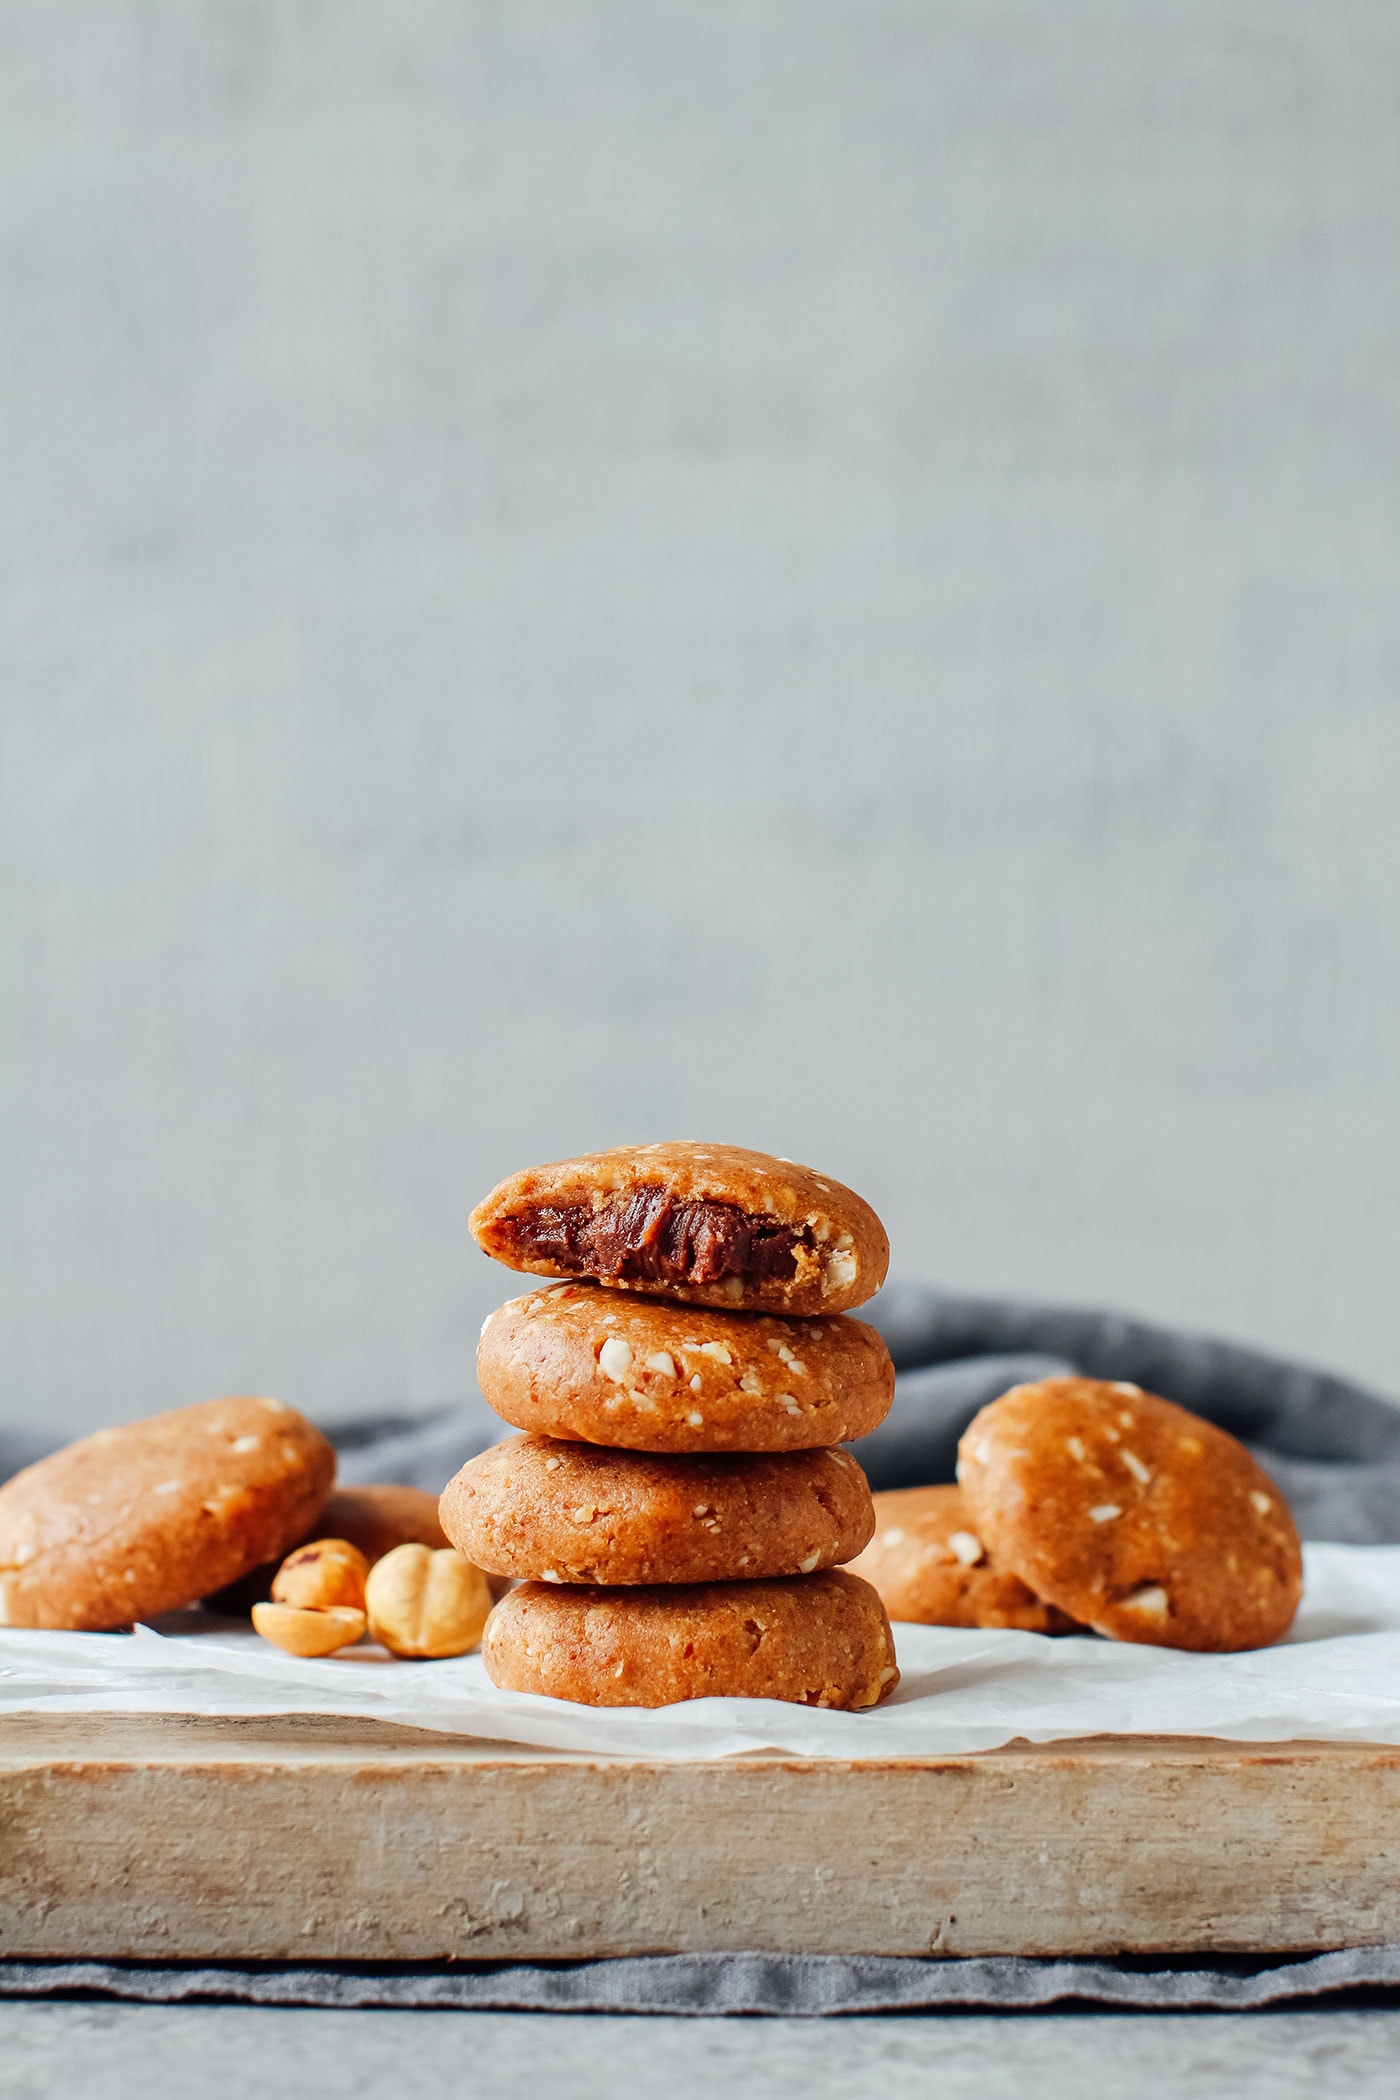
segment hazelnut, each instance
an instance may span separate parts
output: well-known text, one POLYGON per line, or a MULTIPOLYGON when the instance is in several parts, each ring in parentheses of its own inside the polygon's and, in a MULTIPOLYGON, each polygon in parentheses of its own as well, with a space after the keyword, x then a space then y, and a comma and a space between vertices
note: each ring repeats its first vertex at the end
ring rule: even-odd
POLYGON ((288 1653, 303 1657, 324 1656, 359 1640, 365 1631, 366 1617, 364 1610, 342 1606, 319 1609, 309 1609, 278 1602, 261 1602, 253 1606, 252 1619, 256 1632, 288 1653))
POLYGON ((335 1537, 310 1542, 291 1553, 282 1563, 271 1585, 272 1601, 309 1610, 346 1607, 363 1612, 369 1564, 364 1554, 350 1542, 335 1537))
POLYGON ((406 1543, 389 1552, 371 1569, 365 1591, 370 1635, 397 1656, 436 1659, 465 1653, 477 1645, 493 1602, 486 1576, 454 1548, 434 1550, 418 1543, 406 1543))

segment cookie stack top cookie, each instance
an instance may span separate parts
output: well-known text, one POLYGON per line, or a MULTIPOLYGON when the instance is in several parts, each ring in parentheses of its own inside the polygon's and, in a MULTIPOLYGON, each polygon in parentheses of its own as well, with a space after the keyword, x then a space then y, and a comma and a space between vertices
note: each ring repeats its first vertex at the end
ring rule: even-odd
POLYGON ((671 1142, 636 1148, 623 1147, 526 1170, 503 1181, 473 1212, 469 1226, 485 1252, 511 1268, 546 1277, 587 1279, 620 1291, 674 1298, 688 1304, 811 1317, 848 1311, 873 1296, 885 1279, 889 1255, 888 1237, 872 1208, 845 1186, 793 1162, 727 1145, 671 1142))
POLYGON ((870 1585, 833 1570, 867 1543, 875 1524, 867 1483, 853 1457, 835 1447, 878 1426, 893 1399, 893 1368, 880 1335, 848 1314, 884 1281, 889 1245, 875 1212, 848 1188, 791 1162, 717 1144, 664 1144, 597 1153, 511 1176, 473 1212, 472 1229, 483 1249, 509 1266, 546 1279, 487 1318, 477 1355, 480 1388, 501 1418, 526 1432, 471 1461, 445 1490, 440 1508, 446 1534, 483 1568, 527 1583, 498 1607, 483 1649, 495 1682, 601 1703, 649 1703, 722 1692, 867 1706, 897 1681, 886 1617, 870 1585), (609 1655, 580 1664, 579 1653, 602 1641, 609 1655))

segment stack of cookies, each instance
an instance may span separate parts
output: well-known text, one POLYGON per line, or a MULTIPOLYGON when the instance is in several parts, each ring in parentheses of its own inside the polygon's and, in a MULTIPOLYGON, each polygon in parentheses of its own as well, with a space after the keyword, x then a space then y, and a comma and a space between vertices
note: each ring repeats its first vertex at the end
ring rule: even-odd
POLYGON ((841 1444, 876 1427, 893 1399, 893 1368, 881 1337, 846 1313, 872 1295, 884 1279, 889 1245, 875 1213, 847 1188, 788 1162, 720 1145, 670 1144, 621 1149, 524 1172, 501 1184, 472 1215, 472 1230, 486 1252, 514 1269, 553 1280, 499 1308, 485 1323, 478 1355, 479 1384, 496 1413, 522 1432, 473 1459, 448 1485, 439 1507, 445 1534, 479 1568, 521 1582, 495 1606, 482 1645, 495 1684, 596 1705, 658 1705, 705 1696, 760 1696, 849 1710, 873 1706, 898 1679, 887 1616, 874 1588, 840 1569, 871 1539, 875 1519, 864 1473, 841 1444))

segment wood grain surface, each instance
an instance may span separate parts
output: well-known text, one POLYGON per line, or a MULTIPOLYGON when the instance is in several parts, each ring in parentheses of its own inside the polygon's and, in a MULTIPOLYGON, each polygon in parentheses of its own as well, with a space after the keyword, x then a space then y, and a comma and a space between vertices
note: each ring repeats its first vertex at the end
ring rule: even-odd
POLYGON ((1189 1740, 1103 1739, 923 1760, 846 1763, 771 1756, 704 1762, 646 1762, 480 1743, 363 1721, 31 1715, 0 1722, 0 1952, 6 1955, 224 1959, 572 1958, 657 1951, 766 1949, 810 1952, 1091 1954, 1306 1950, 1400 1938, 1400 1748, 1327 1744, 1248 1745, 1189 1740))

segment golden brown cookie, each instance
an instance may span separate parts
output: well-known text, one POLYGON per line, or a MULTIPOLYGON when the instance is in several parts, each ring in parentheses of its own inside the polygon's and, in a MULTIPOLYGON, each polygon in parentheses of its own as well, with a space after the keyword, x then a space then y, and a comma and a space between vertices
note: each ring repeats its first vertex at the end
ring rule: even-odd
MULTIPOLYGON (((426 1491, 401 1485, 379 1484, 337 1488, 314 1519, 306 1538, 297 1541, 298 1547, 327 1536, 348 1540, 372 1564, 403 1543, 418 1543, 438 1550, 448 1543, 438 1520, 438 1498, 426 1491)), ((267 1562, 202 1600, 208 1609, 222 1615, 246 1616, 254 1604, 269 1599, 279 1561, 267 1562)))
POLYGON ((883 1339, 867 1324, 842 1315, 813 1322, 721 1313, 608 1292, 588 1283, 542 1286, 500 1308, 485 1322, 477 1357, 478 1382, 492 1408, 515 1427, 613 1447, 660 1452, 737 1451, 764 1452, 818 1448, 862 1437, 884 1420, 894 1395, 894 1371, 883 1339))
POLYGON ((186 1407, 87 1437, 28 1468, 0 1487, 0 1625, 102 1630, 157 1616, 220 1587, 267 1560, 278 1560, 309 1531, 334 1481, 335 1455, 328 1441, 301 1415, 272 1398, 226 1398, 186 1407))
POLYGON ((848 1453, 825 1449, 769 1455, 656 1456, 528 1435, 509 1439, 469 1461, 444 1490, 441 1521, 453 1543, 478 1566, 501 1575, 552 1582, 615 1585, 708 1582, 809 1573, 853 1558, 875 1528, 869 1490, 861 1469, 848 1453))
POLYGON ((892 1620, 959 1627, 1007 1628, 1056 1634, 1076 1630, 1067 1615, 1042 1602, 1019 1578, 998 1565, 975 1530, 960 1488, 950 1484, 886 1491, 873 1496, 876 1531, 868 1547, 848 1566, 877 1589, 892 1620))
POLYGON ((484 1663, 492 1682, 502 1689, 533 1692, 596 1706, 658 1706, 703 1697, 755 1697, 844 1709, 869 1708, 893 1691, 899 1676, 885 1609, 870 1585, 840 1570, 776 1580, 622 1589, 524 1583, 494 1607, 483 1638, 484 1663))
POLYGON ((1294 1523, 1280 1492, 1240 1443, 1212 1424, 1132 1385, 1063 1377, 1013 1389, 978 1414, 961 1440, 958 1471, 976 1532, 992 1553, 1042 1597, 1107 1637, 1184 1649, 1229 1653, 1277 1640, 1293 1620, 1302 1588, 1301 1552, 1294 1523))
POLYGON ((437 1497, 424 1490, 407 1486, 388 1484, 338 1487, 317 1517, 317 1536, 332 1536, 348 1540, 360 1550, 371 1565, 401 1544, 416 1543, 437 1550, 449 1543, 440 1525, 437 1497))
POLYGON ((586 1278, 615 1289, 677 1298, 690 1303, 809 1316, 838 1313, 864 1303, 884 1282, 890 1252, 884 1228, 868 1204, 837 1182, 791 1162, 730 1146, 689 1142, 618 1148, 519 1172, 500 1184, 473 1212, 469 1226, 485 1252, 509 1267, 544 1276, 586 1278))

